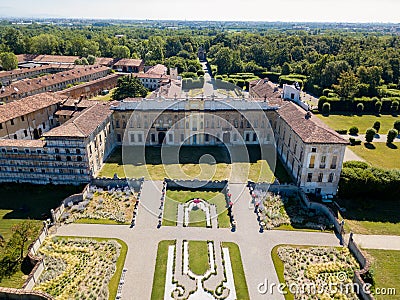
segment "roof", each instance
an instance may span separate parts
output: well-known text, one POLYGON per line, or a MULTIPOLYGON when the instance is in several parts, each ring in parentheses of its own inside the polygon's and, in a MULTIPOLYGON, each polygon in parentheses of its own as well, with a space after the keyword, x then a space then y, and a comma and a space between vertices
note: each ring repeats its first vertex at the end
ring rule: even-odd
POLYGON ((167 71, 167 67, 166 66, 161 64, 158 64, 148 69, 146 73, 149 74, 153 74, 161 76, 162 75, 166 75, 167 71))
POLYGON ((1 123, 36 111, 50 106, 61 102, 67 98, 64 96, 48 92, 31 96, 12 102, 0 105, 0 121, 1 123))
POLYGON ((16 75, 23 74, 27 74, 38 71, 50 71, 56 68, 67 69, 72 67, 58 64, 51 64, 53 65, 38 66, 34 66, 29 68, 17 69, 9 71, 1 71, 0 74, 0 78, 9 77, 16 75))
POLYGON ((250 84, 250 93, 252 97, 257 98, 265 98, 269 99, 274 98, 280 98, 281 94, 278 87, 274 86, 269 80, 265 79, 258 79, 260 80, 251 81, 250 84))
POLYGON ((99 83, 105 82, 109 80, 116 79, 125 75, 114 73, 101 78, 94 80, 81 84, 77 85, 67 89, 60 91, 61 93, 66 94, 71 91, 77 90, 78 89, 82 89, 82 88, 94 86, 99 83))
POLYGON ((34 148, 43 148, 46 144, 46 142, 42 140, 28 140, 8 139, 0 139, 0 147, 15 147, 34 148))
MULTIPOLYGON (((19 54, 18 56, 17 54, 18 63, 33 61, 37 63, 55 63, 74 64, 76 59, 80 59, 82 57, 77 56, 73 56, 53 55, 48 55, 26 54, 19 54)), ((101 57, 96 57, 96 59, 95 64, 108 66, 112 64, 114 60, 113 58, 101 57)))
POLYGON ((114 66, 129 66, 138 67, 143 64, 143 60, 139 59, 130 59, 124 58, 126 59, 121 59, 114 64, 114 66))
POLYGON ((311 114, 311 117, 307 119, 306 117, 306 111, 297 105, 290 101, 286 101, 277 111, 278 115, 282 118, 305 143, 332 144, 348 144, 348 141, 342 137, 337 133, 333 130, 328 127, 321 121, 318 118, 311 114))
POLYGON ((0 98, 10 96, 13 94, 22 94, 27 93, 41 89, 50 86, 83 77, 89 75, 101 72, 109 69, 108 67, 102 66, 88 66, 84 67, 80 66, 65 71, 54 74, 46 75, 38 78, 30 79, 26 79, 15 82, 10 85, 4 88, 4 92, 0 93, 0 98))
POLYGON ((145 78, 152 79, 169 79, 169 77, 168 76, 164 74, 142 73, 133 73, 132 75, 135 77, 140 78, 142 78, 147 79, 145 78))
POLYGON ((57 137, 68 137, 85 138, 91 135, 107 118, 111 116, 112 112, 110 109, 109 103, 100 103, 86 109, 78 115, 69 120, 65 123, 43 134, 44 138, 57 137))

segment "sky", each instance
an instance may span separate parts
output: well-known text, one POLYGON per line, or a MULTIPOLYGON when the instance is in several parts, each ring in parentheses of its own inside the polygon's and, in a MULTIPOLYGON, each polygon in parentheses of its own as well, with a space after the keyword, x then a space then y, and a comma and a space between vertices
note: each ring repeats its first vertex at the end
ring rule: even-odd
POLYGON ((173 0, 52 0, 0 0, 0 17, 41 17, 80 18, 108 19, 163 20, 204 20, 227 21, 267 21, 300 22, 381 22, 400 23, 400 0, 273 0, 173 0))

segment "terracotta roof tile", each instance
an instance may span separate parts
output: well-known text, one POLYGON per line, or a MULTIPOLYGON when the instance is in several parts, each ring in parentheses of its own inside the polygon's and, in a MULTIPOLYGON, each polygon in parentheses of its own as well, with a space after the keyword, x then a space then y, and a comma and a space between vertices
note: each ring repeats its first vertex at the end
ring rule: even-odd
POLYGON ((43 108, 59 103, 66 99, 66 97, 58 94, 50 93, 43 93, 23 98, 23 99, 1 105, 0 106, 0 122, 4 122, 36 111, 43 108))
POLYGON ((340 136, 340 135, 333 130, 322 124, 319 119, 311 114, 311 117, 307 119, 306 117, 306 111, 297 105, 290 101, 285 101, 283 105, 277 111, 278 115, 282 118, 305 143, 313 143, 336 144, 348 144, 348 141, 340 136))
POLYGON ((26 140, 6 139, 0 139, 0 148, 1 146, 6 147, 16 147, 35 148, 42 148, 45 146, 46 142, 42 140, 26 140))
POLYGON ((131 59, 125 58, 127 59, 121 59, 114 64, 114 66, 129 66, 138 67, 143 64, 143 60, 139 59, 131 59))

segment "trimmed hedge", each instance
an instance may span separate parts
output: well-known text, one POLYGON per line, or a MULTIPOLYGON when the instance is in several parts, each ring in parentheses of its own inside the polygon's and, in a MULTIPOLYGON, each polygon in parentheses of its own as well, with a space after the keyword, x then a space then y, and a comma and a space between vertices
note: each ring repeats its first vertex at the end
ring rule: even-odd
POLYGON ((341 130, 337 130, 335 131, 339 134, 346 135, 347 133, 347 129, 339 129, 341 130))
POLYGON ((336 98, 321 96, 318 102, 318 109, 321 114, 324 103, 329 103, 331 107, 331 112, 336 112, 341 113, 346 112, 359 113, 359 110, 357 108, 361 103, 363 107, 363 113, 377 113, 377 103, 381 102, 381 107, 380 112, 390 113, 394 111, 393 108, 393 103, 396 107, 397 102, 397 111, 398 105, 397 98, 383 98, 380 100, 377 98, 371 98, 365 97, 361 98, 357 98, 353 100, 343 100, 336 98))
POLYGON ((400 170, 397 169, 393 170, 388 170, 369 166, 367 163, 361 162, 344 162, 339 184, 339 195, 342 197, 351 197, 358 196, 379 197, 380 200, 383 195, 385 198, 392 197, 396 197, 397 200, 400 192, 400 170))

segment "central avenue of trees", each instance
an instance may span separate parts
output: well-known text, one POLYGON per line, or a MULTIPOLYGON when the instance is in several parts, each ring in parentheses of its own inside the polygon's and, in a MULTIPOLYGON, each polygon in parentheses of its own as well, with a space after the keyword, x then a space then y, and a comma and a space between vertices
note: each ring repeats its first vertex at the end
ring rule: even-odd
POLYGON ((203 47, 212 66, 213 75, 254 74, 255 77, 268 77, 272 80, 282 83, 298 81, 302 88, 318 96, 324 95, 329 98, 351 99, 358 97, 400 97, 399 85, 400 69, 400 39, 399 35, 368 32, 351 32, 338 29, 302 31, 297 30, 259 29, 255 28, 238 31, 229 31, 216 28, 180 28, 176 29, 114 25, 102 26, 87 25, 73 26, 39 25, 12 25, 4 21, 0 27, 0 58, 4 69, 11 69, 15 67, 15 61, 9 53, 19 54, 23 53, 73 55, 82 57, 81 64, 93 62, 93 57, 140 58, 145 60, 146 65, 162 63, 170 67, 177 67, 182 77, 196 77, 204 74, 197 58, 198 47, 203 47))

